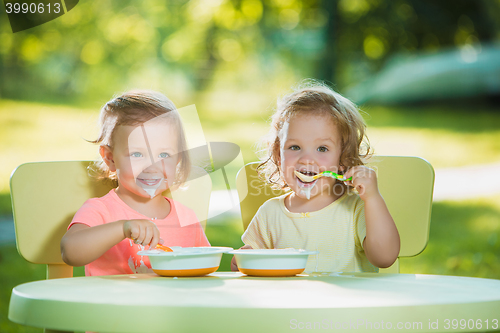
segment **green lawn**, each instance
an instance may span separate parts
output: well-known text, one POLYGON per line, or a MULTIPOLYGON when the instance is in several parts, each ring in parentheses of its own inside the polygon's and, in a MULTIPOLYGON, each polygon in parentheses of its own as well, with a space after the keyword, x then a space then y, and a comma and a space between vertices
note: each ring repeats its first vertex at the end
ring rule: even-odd
MULTIPOLYGON (((394 108, 373 107, 364 109, 370 114, 366 117, 369 128, 368 133, 376 153, 394 155, 414 155, 426 158, 436 168, 492 163, 500 161, 500 113, 484 108, 470 109, 448 106, 444 107, 394 108)), ((0 152, 3 157, 0 166, 0 214, 10 214, 9 175, 18 164, 32 161, 94 159, 97 155, 97 148, 83 140, 93 138, 96 132, 97 110, 81 109, 74 107, 50 105, 0 100, 0 152)), ((430 240, 426 250, 420 256, 401 260, 401 272, 406 273, 421 273, 500 278, 500 269, 496 255, 500 252, 500 196, 472 200, 440 202, 433 205, 430 240)), ((241 115, 227 110, 205 111, 198 107, 207 141, 227 141, 237 143, 241 148, 245 163, 255 160, 255 142, 269 130, 266 123, 267 113, 262 111, 241 115)), ((24 282, 43 279, 45 274, 44 266, 28 264, 18 255, 14 244, 0 245, 0 332, 41 332, 41 330, 28 328, 13 324, 7 318, 8 301, 13 287, 24 282)), ((207 236, 213 245, 239 247, 242 230, 239 220, 226 215, 207 226, 207 236)), ((228 270, 230 256, 224 255, 220 270, 228 270)), ((224 188, 224 184, 215 184, 215 189, 224 188)))
MULTIPOLYGON (((496 162, 500 160, 500 113, 486 108, 477 108, 472 111, 466 108, 441 107, 399 108, 365 107, 369 138, 376 154, 399 155, 413 155, 425 158, 436 168, 470 165, 496 162)), ((20 164, 32 161, 98 159, 97 147, 84 140, 96 137, 97 127, 98 109, 81 108, 4 100, 0 100, 0 152, 4 158, 0 164, 0 213, 8 213, 10 204, 6 204, 9 188, 8 182, 11 172, 20 164)), ((226 110, 209 111, 198 106, 201 121, 206 141, 226 141, 236 143, 240 146, 245 163, 256 160, 256 144, 268 130, 267 122, 270 110, 258 110, 253 113, 230 112, 226 110)))
POLYGON ((431 223, 429 243, 424 252, 415 257, 402 259, 400 269, 402 273, 418 273, 465 276, 479 277, 500 279, 500 265, 498 265, 498 253, 500 253, 500 195, 488 198, 460 201, 447 201, 434 203, 432 209, 431 223))
POLYGON ((7 319, 9 301, 12 289, 14 286, 30 281, 44 279, 45 275, 45 267, 42 265, 37 265, 28 263, 21 258, 17 252, 15 245, 4 245, 0 246, 0 263, 2 267, 0 274, 0 331, 5 333, 38 332, 44 332, 42 330, 15 324, 11 322, 7 319))

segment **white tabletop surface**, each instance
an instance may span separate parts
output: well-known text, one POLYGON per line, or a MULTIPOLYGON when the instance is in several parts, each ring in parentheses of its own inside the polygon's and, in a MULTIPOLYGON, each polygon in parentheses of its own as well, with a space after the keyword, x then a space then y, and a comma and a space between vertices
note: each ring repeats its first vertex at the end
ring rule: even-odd
POLYGON ((433 332, 444 332, 500 330, 500 280, 429 275, 357 273, 326 274, 280 278, 258 278, 230 272, 217 272, 208 276, 192 278, 172 278, 160 277, 155 274, 87 277, 38 281, 20 285, 14 288, 9 309, 9 318, 13 321, 25 325, 65 330, 87 330, 105 332, 275 332, 352 330, 368 332, 399 328, 404 331, 433 332), (465 325, 465 330, 459 330, 465 325))

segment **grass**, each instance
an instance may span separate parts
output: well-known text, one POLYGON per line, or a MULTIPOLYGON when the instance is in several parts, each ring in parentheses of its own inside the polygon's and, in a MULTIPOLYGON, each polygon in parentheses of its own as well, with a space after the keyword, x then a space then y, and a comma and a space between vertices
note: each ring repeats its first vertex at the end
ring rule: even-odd
POLYGON ((401 260, 401 273, 420 273, 479 277, 500 279, 500 267, 498 263, 498 253, 500 253, 500 195, 493 197, 462 201, 446 201, 433 204, 432 210, 430 237, 428 245, 424 252, 416 257, 401 260))
POLYGON ((6 333, 43 332, 43 330, 16 324, 9 321, 7 317, 10 297, 13 288, 18 285, 27 282, 44 279, 45 275, 45 267, 42 265, 31 264, 23 260, 19 255, 14 244, 10 245, 4 245, 0 246, 0 263, 2 267, 0 274, 0 331, 6 333))
POLYGON ((365 116, 368 126, 368 135, 376 153, 383 155, 413 155, 425 158, 436 168, 456 167, 470 165, 485 164, 500 161, 500 114, 497 110, 489 108, 475 108, 473 112, 468 108, 427 106, 400 108, 396 107, 386 108, 378 106, 365 109, 370 114, 365 116))
MULTIPOLYGON (((2 201, 6 199, 5 193, 9 193, 9 179, 12 172, 17 166, 23 163, 37 161, 63 160, 96 159, 97 149, 83 139, 93 138, 97 116, 86 110, 63 106, 56 106, 40 104, 0 100, 0 152, 4 158, 0 164, 0 193, 2 201)), ((4 203, 0 203, 0 213, 6 213, 4 203)))
MULTIPOLYGON (((398 155, 413 155, 425 158, 436 168, 470 165, 495 162, 500 160, 500 113, 487 108, 476 108, 472 114, 468 108, 444 107, 417 107, 411 108, 365 107, 370 141, 377 154, 398 155)), ((98 116, 98 109, 83 109, 72 106, 63 106, 5 100, 0 100, 0 154, 8 157, 0 163, 0 214, 10 213, 8 198, 10 173, 20 164, 32 161, 67 160, 95 159, 99 157, 95 146, 84 140, 95 138, 97 131, 96 125, 98 116)), ((244 162, 246 163, 256 160, 256 143, 268 130, 267 120, 270 115, 266 112, 242 113, 219 110, 213 111, 198 108, 205 138, 208 142, 219 141, 235 142, 240 146, 244 162)), ((237 170, 230 170, 233 175, 237 170)))
MULTIPOLYGON (((467 108, 450 106, 399 108, 370 107, 365 109, 369 114, 366 118, 369 127, 368 134, 377 154, 423 156, 436 168, 452 167, 496 162, 500 161, 500 113, 483 107, 474 108, 473 112, 467 108)), ((73 107, 0 100, 0 152, 5 158, 0 165, 0 214, 11 214, 8 179, 13 169, 20 164, 31 161, 95 159, 97 148, 83 140, 95 137, 96 129, 97 111, 73 107)), ((401 272, 500 278, 500 268, 497 263, 497 255, 500 251, 500 196, 472 200, 439 202, 433 204, 433 208, 429 243, 425 251, 417 257, 401 260, 401 272)), ((221 112, 205 111, 200 115, 206 140, 235 142, 240 146, 245 163, 255 160, 255 142, 267 132, 266 115, 262 112, 249 113, 221 112)), ((45 278, 45 267, 27 263, 18 255, 14 244, 0 245, 0 332, 41 332, 41 330, 14 324, 7 320, 8 302, 12 288, 18 284, 45 278)), ((240 238, 243 231, 239 220, 225 215, 215 223, 208 223, 206 233, 212 245, 227 246, 237 248, 242 245, 240 238)), ((230 256, 224 255, 220 270, 229 270, 230 256)), ((228 172, 232 178, 237 168, 233 167, 228 172)), ((215 189, 224 188, 223 184, 216 184, 215 189)), ((80 268, 76 274, 83 274, 80 268)))

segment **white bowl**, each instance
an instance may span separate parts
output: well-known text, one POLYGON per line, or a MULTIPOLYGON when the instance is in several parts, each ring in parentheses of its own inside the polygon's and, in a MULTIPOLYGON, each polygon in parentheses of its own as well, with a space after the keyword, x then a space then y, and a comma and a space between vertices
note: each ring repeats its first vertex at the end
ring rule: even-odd
POLYGON ((236 250, 228 252, 230 254, 234 254, 239 271, 245 274, 255 276, 293 276, 302 273, 306 266, 309 255, 320 253, 317 251, 308 251, 300 249, 249 249, 247 250, 236 250))
POLYGON ((171 247, 174 252, 167 252, 160 250, 151 250, 139 251, 138 254, 148 256, 153 270, 157 275, 174 277, 183 276, 200 276, 212 273, 219 269, 222 254, 234 249, 227 247, 171 247))

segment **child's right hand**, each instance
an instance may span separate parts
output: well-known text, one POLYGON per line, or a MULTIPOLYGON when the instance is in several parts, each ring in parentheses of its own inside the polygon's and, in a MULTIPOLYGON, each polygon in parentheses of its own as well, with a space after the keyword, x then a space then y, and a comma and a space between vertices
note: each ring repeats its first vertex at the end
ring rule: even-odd
MULTIPOLYGON (((238 271, 238 267, 236 263, 236 262, 234 255, 231 261, 231 271, 238 271)), ((240 250, 249 249, 254 249, 249 245, 244 245, 244 246, 240 248, 240 250)))
POLYGON ((158 228, 153 222, 149 220, 142 219, 140 220, 128 220, 124 222, 123 227, 123 232, 126 238, 130 238, 136 243, 144 246, 149 245, 152 249, 159 243, 160 239, 160 233, 158 228))

